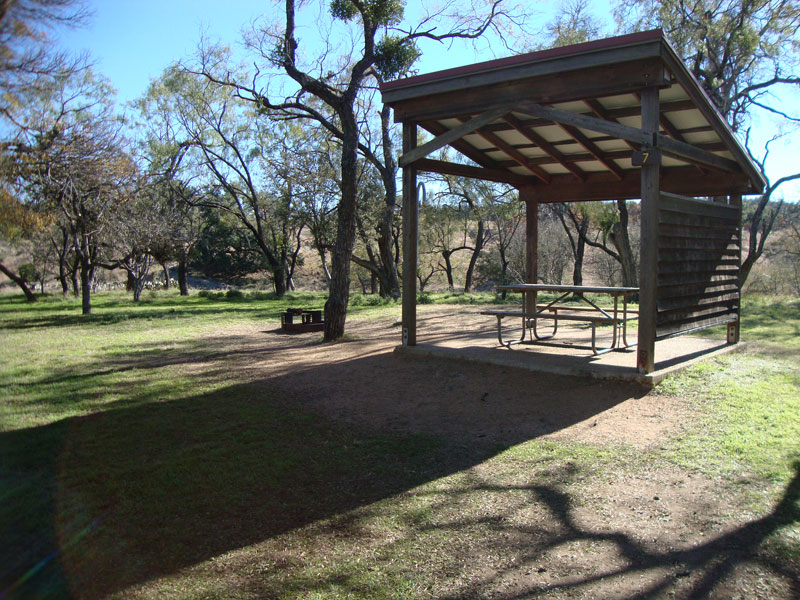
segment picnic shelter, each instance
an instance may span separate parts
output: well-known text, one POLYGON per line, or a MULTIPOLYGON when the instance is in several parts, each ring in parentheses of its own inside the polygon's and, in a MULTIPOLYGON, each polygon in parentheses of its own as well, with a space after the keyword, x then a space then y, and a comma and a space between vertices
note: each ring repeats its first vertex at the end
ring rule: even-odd
POLYGON ((738 343, 739 332, 742 195, 761 193, 767 182, 706 94, 659 29, 483 62, 383 83, 380 91, 402 127, 403 237, 403 345, 417 344, 416 320, 418 208, 417 173, 430 172, 474 178, 513 185, 526 206, 526 282, 537 283, 538 208, 543 203, 641 199, 641 247, 639 261, 639 319, 636 367, 641 374, 654 371, 655 341, 726 323, 729 343, 738 343), (467 160, 456 162, 433 159, 432 154, 448 144, 467 160), (433 138, 417 145, 420 129, 433 138))

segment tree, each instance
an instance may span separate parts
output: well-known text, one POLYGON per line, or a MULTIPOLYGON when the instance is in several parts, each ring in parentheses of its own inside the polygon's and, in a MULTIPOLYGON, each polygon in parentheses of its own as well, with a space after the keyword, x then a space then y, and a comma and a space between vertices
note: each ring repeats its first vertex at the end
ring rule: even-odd
MULTIPOLYGON (((511 261, 509 253, 510 248, 524 219, 523 203, 519 201, 518 195, 509 190, 486 207, 488 219, 493 226, 496 240, 496 248, 499 262, 497 274, 497 283, 501 285, 512 283, 509 272, 511 261)), ((506 298, 506 292, 502 291, 502 297, 506 298)))
POLYGON ((126 271, 133 295, 133 301, 138 302, 151 267, 159 250, 168 246, 173 220, 171 213, 172 207, 167 196, 161 194, 163 187, 142 177, 134 189, 130 189, 128 193, 117 197, 119 201, 109 216, 109 244, 114 250, 116 255, 113 267, 118 265, 126 271))
POLYGON ((20 112, 24 113, 26 100, 51 84, 53 80, 66 77, 82 69, 85 63, 85 56, 71 57, 55 47, 49 34, 56 28, 84 26, 89 16, 84 0, 1 0, 0 5, 0 87, 3 91, 0 101, 0 119, 21 127, 20 112))
MULTIPOLYGON (((620 26, 627 29, 641 29, 661 27, 687 65, 734 131, 745 129, 755 111, 776 117, 785 124, 796 126, 800 121, 800 115, 789 112, 781 101, 780 92, 782 88, 800 89, 800 77, 796 71, 800 52, 796 36, 800 23, 800 3, 795 0, 698 0, 688 3, 683 0, 619 0, 615 15, 620 26)), ((800 178, 800 172, 782 178, 767 186, 749 223, 750 244, 740 272, 740 285, 744 284, 753 265, 762 254, 766 239, 772 231, 781 203, 771 204, 772 198, 784 182, 800 178)), ((748 134, 745 141, 749 152, 765 177, 769 141, 763 153, 755 152, 751 146, 751 138, 748 134), (754 158, 757 154, 762 154, 760 161, 754 158)))
POLYGON ((227 281, 234 281, 268 268, 264 254, 254 244, 251 236, 231 214, 206 207, 201 207, 200 230, 196 242, 192 247, 189 256, 189 264, 194 268, 199 270, 206 276, 227 281))
MULTIPOLYGON (((16 243, 29 238, 37 231, 46 226, 46 219, 28 207, 14 194, 12 189, 6 184, 0 184, 0 239, 10 243, 16 243)), ((29 302, 36 301, 36 296, 27 284, 26 278, 20 273, 15 272, 5 264, 2 256, 0 256, 0 271, 20 288, 29 302)))
POLYGON ((8 172, 19 199, 28 208, 55 218, 65 227, 79 268, 83 314, 91 313, 91 291, 95 268, 103 263, 104 235, 108 223, 106 211, 128 187, 135 170, 134 163, 124 150, 119 123, 113 112, 113 94, 105 81, 94 76, 90 70, 83 70, 57 80, 32 97, 24 123, 15 140, 7 144, 7 150, 13 161, 8 172))
POLYGON ((573 285, 579 286, 583 284, 583 267, 585 255, 586 243, 590 222, 590 216, 589 211, 584 204, 574 206, 567 204, 556 203, 547 205, 559 220, 568 238, 573 258, 573 285), (577 235, 573 235, 571 224, 575 228, 577 235))
MULTIPOLYGON (((479 38, 510 14, 499 0, 489 1, 485 15, 476 19, 468 16, 468 11, 457 11, 454 2, 446 2, 444 8, 423 18, 415 27, 403 27, 404 5, 398 0, 333 0, 329 5, 334 24, 354 25, 350 33, 354 43, 349 53, 334 57, 329 45, 313 63, 304 64, 296 32, 297 13, 295 0, 285 0, 284 22, 273 29, 256 29, 247 42, 269 66, 276 67, 294 83, 293 89, 280 97, 257 85, 257 78, 236 79, 228 72, 219 70, 210 53, 204 53, 199 70, 212 81, 225 83, 264 110, 280 111, 289 116, 314 120, 339 141, 340 198, 337 214, 337 232, 332 254, 330 287, 325 309, 325 340, 336 340, 344 334, 350 285, 350 264, 356 238, 356 211, 358 200, 358 152, 367 149, 359 138, 363 123, 359 100, 364 89, 375 79, 395 77, 407 71, 421 53, 416 42, 421 39, 441 41, 479 38), (451 30, 442 31, 438 23, 452 24, 451 30), (450 18, 446 13, 451 10, 456 14, 450 18), (313 96, 319 103, 308 102, 313 96)), ((383 164, 392 175, 383 179, 389 186, 394 185, 394 162, 385 137, 381 146, 384 150, 383 164)), ((389 201, 393 205, 396 197, 387 195, 387 215, 389 201)), ((384 265, 394 263, 385 257, 384 265)), ((384 240, 390 233, 384 229, 384 240)))
MULTIPOLYGON (((0 150, 5 156, 0 159, 0 179, 6 182, 0 188, 0 211, 0 236, 10 242, 31 234, 40 227, 36 215, 10 190, 14 175, 10 172, 15 160, 8 155, 26 126, 24 119, 29 103, 53 84, 57 80, 66 78, 84 68, 85 57, 71 57, 57 50, 48 34, 57 27, 77 27, 83 25, 88 17, 83 0, 2 0, 0 4, 0 91, 0 120, 9 136, 0 146, 0 150)), ((35 297, 21 277, 0 261, 0 270, 20 287, 28 300, 33 301, 35 297)))
MULTIPOLYGON (((243 102, 231 89, 174 66, 166 71, 161 79, 152 84, 140 106, 145 117, 156 114, 172 120, 172 127, 179 130, 169 136, 173 138, 170 144, 182 171, 205 190, 192 203, 226 212, 235 217, 252 236, 256 247, 264 254, 278 296, 284 295, 287 288, 287 248, 294 236, 284 235, 290 215, 285 205, 291 202, 291 186, 284 170, 273 168, 286 162, 286 132, 270 121, 256 118, 254 107, 243 102)), ((226 60, 225 54, 220 52, 217 60, 226 60)))

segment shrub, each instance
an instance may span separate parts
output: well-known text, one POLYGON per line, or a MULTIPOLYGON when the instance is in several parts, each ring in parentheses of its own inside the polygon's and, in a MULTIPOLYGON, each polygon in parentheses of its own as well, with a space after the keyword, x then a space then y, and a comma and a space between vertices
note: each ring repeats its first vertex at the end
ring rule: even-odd
POLYGON ((366 295, 362 294, 355 294, 350 297, 349 304, 351 306, 382 306, 390 304, 392 300, 388 298, 383 298, 379 295, 375 294, 366 295))
POLYGON ((424 292, 420 292, 417 297, 417 304, 432 304, 436 301, 431 294, 424 292))

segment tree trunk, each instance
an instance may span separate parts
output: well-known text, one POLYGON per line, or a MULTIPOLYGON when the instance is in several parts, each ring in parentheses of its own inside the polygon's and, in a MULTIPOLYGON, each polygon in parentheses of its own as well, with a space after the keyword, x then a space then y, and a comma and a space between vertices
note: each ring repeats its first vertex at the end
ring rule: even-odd
POLYGON ((579 286, 583 285, 582 272, 583 265, 585 254, 585 239, 588 232, 589 218, 584 218, 580 224, 580 229, 578 238, 575 243, 573 274, 573 285, 579 286))
POLYGON ((92 272, 91 266, 86 261, 81 261, 80 270, 81 297, 82 299, 82 314, 87 315, 91 314, 91 298, 92 272))
POLYGON ((474 271, 478 259, 482 251, 485 241, 485 228, 483 220, 479 218, 477 225, 477 229, 475 246, 470 259, 465 278, 464 292, 467 293, 471 292, 472 288, 472 283, 474 271))
POLYGON ((160 265, 163 271, 164 275, 164 289, 169 291, 170 287, 170 279, 169 270, 166 262, 162 262, 160 265))
POLYGON ((394 226, 395 208, 397 197, 397 190, 396 167, 394 157, 394 150, 391 135, 391 108, 386 104, 381 111, 382 135, 382 142, 385 168, 380 170, 385 190, 384 201, 384 208, 379 229, 378 248, 383 270, 381 277, 383 285, 382 295, 396 299, 401 295, 399 278, 397 268, 397 262, 399 251, 395 252, 394 226))
POLYGON ((340 114, 344 136, 342 140, 341 159, 342 194, 338 210, 337 235, 332 254, 331 269, 331 279, 328 299, 325 305, 325 320, 324 341, 335 341, 344 335, 350 284, 350 265, 355 241, 356 225, 357 181, 357 123, 352 110, 340 114))
POLYGON ((280 298, 284 296, 287 290, 286 277, 286 263, 282 264, 279 264, 277 268, 273 269, 273 283, 276 295, 276 296, 280 298))
POLYGON ((64 230, 61 230, 62 235, 62 239, 60 243, 57 243, 55 239, 51 237, 51 241, 58 257, 58 279, 62 288, 62 294, 66 296, 70 290, 68 275, 67 259, 69 252, 69 238, 67 234, 64 230))
POLYGON ((746 257, 742 261, 739 272, 739 284, 740 290, 744 285, 754 265, 761 256, 763 252, 766 239, 771 232, 775 221, 783 205, 782 199, 773 211, 765 217, 764 213, 767 208, 771 194, 767 193, 762 195, 751 219, 749 227, 749 239, 747 253, 746 257))
POLYGON ((189 296, 187 258, 185 251, 180 258, 178 264, 178 282, 181 296, 189 296))
POLYGON ((27 301, 32 302, 36 302, 36 296, 29 288, 24 280, 10 270, 0 262, 0 272, 4 273, 11 280, 23 291, 27 301))
POLYGON ((327 262, 327 254, 324 248, 318 248, 318 253, 320 257, 322 267, 326 283, 329 287, 330 283, 331 277, 327 262))
POLYGON ((635 260, 633 254, 628 233, 628 214, 626 201, 621 199, 616 201, 620 219, 618 223, 614 225, 608 237, 618 252, 623 274, 623 286, 628 287, 638 287, 638 277, 635 260))
POLYGON ((81 289, 79 281, 80 267, 80 262, 77 256, 76 256, 73 262, 72 269, 71 274, 70 272, 73 294, 73 296, 76 298, 80 296, 80 291, 81 289))
POLYGON ((451 252, 447 251, 442 251, 442 255, 444 259, 445 263, 445 272, 448 283, 448 289, 453 292, 454 286, 453 272, 452 265, 450 260, 451 252))
MULTIPOLYGON (((501 265, 501 279, 500 284, 505 285, 509 283, 508 274, 509 260, 506 255, 506 246, 501 242, 498 247, 501 265)), ((507 296, 507 291, 502 289, 501 293, 501 297, 504 301, 507 296)))
POLYGON ((65 261, 59 258, 59 273, 58 277, 60 284, 62 288, 62 293, 65 297, 69 293, 70 289, 65 261))
POLYGON ((144 285, 144 277, 138 277, 134 276, 131 272, 128 272, 129 277, 133 280, 133 302, 139 302, 144 285))

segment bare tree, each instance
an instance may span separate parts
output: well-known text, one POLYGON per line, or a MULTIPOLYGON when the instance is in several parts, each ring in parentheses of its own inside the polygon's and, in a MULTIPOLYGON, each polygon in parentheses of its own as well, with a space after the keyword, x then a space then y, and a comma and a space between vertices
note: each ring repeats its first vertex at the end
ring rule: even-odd
MULTIPOLYGON (((447 2, 437 12, 428 12, 416 25, 403 27, 403 4, 392 0, 335 0, 329 4, 331 17, 340 23, 352 24, 353 48, 337 56, 332 44, 333 36, 322 36, 329 44, 311 65, 303 62, 296 26, 296 0, 285 0, 284 21, 271 29, 256 29, 248 44, 271 66, 279 68, 294 84, 294 90, 279 96, 258 85, 256 77, 247 81, 234 79, 229 72, 221 71, 206 52, 199 70, 213 81, 223 82, 263 109, 282 112, 289 117, 313 119, 340 141, 341 195, 337 213, 337 236, 332 252, 331 279, 326 308, 325 340, 336 340, 344 334, 350 283, 350 264, 356 236, 356 211, 358 200, 358 154, 361 150, 370 161, 379 158, 359 139, 363 125, 359 101, 362 92, 373 78, 392 78, 407 71, 419 55, 417 40, 425 39, 443 42, 456 39, 477 39, 503 21, 507 22, 514 17, 501 0, 491 0, 479 18, 472 17, 478 12, 465 10, 454 2, 447 2), (450 27, 445 30, 441 29, 444 22, 450 27)), ((386 185, 394 185, 394 153, 385 137, 381 144, 386 185)), ((387 194, 387 215, 396 198, 387 194)), ((382 260, 387 267, 395 263, 387 256, 382 260)), ((389 232, 385 228, 383 240, 388 240, 389 232)))
MULTIPOLYGON (((687 3, 682 0, 620 0, 616 12, 618 23, 625 29, 661 27, 685 62, 734 131, 742 130, 755 112, 774 117, 793 128, 800 124, 800 115, 791 110, 797 107, 782 105, 780 91, 784 89, 800 90, 800 75, 796 72, 800 51, 795 37, 800 26, 800 3, 794 0, 698 0, 687 3)), ((800 172, 779 179, 767 187, 750 219, 750 244, 740 272, 740 285, 744 284, 753 265, 760 257, 782 202, 773 203, 773 197, 783 183, 800 177, 800 172)), ((765 163, 769 152, 769 141, 762 154, 753 150, 749 134, 746 139, 748 151, 766 177, 765 163)))
POLYGON ((113 113, 113 94, 104 80, 95 77, 89 70, 84 70, 41 90, 29 107, 25 125, 13 142, 6 146, 14 160, 11 179, 19 196, 27 206, 57 217, 67 231, 79 270, 83 313, 91 313, 90 297, 95 269, 102 261, 107 210, 135 172, 134 163, 124 150, 119 121, 113 113))

